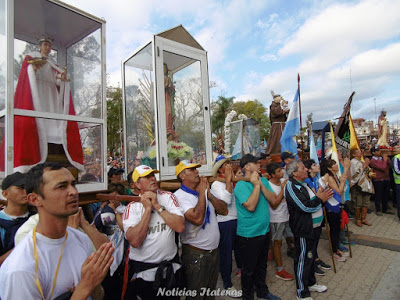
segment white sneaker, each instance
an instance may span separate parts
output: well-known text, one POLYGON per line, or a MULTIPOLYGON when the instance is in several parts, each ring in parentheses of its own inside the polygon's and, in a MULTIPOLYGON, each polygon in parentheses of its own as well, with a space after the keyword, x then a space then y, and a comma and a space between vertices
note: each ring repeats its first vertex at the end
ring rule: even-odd
POLYGON ((310 292, 312 291, 321 293, 327 291, 327 287, 323 285, 320 285, 316 283, 317 284, 312 285, 314 286, 309 286, 308 288, 310 292))
POLYGON ((344 258, 338 251, 338 253, 334 253, 333 255, 334 259, 335 259, 340 262, 345 262, 346 260, 345 256, 344 258))
POLYGON ((349 252, 344 252, 340 250, 338 250, 338 253, 340 253, 342 257, 349 257, 349 255, 350 257, 349 252))
POLYGON ((309 297, 302 298, 298 297, 297 296, 297 300, 313 300, 313 298, 309 297))
POLYGON ((226 289, 225 288, 226 294, 227 295, 232 298, 241 298, 242 296, 242 290, 238 290, 233 286, 231 287, 230 287, 226 289))

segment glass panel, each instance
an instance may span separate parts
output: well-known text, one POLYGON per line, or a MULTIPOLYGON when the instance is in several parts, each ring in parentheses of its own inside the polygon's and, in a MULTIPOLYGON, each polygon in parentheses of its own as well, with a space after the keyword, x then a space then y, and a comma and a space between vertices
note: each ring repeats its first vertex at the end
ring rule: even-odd
POLYGON ((257 157, 259 157, 261 153, 260 140, 260 127, 258 122, 252 119, 248 119, 243 121, 236 121, 231 123, 230 128, 230 144, 231 142, 230 151, 233 160, 240 159, 244 155, 249 153, 257 157))
POLYGON ((103 150, 102 129, 102 125, 97 124, 83 123, 79 123, 80 134, 82 147, 83 148, 84 166, 85 171, 80 174, 79 183, 102 182, 104 181, 103 168, 102 162, 103 160, 103 150))
POLYGON ((254 156, 259 157, 261 153, 260 144, 260 126, 258 122, 250 118, 251 119, 244 120, 244 131, 243 148, 244 154, 250 153, 254 156))
POLYGON ((155 128, 155 114, 154 97, 153 93, 154 89, 152 55, 152 42, 126 62, 124 66, 125 82, 126 128, 125 127, 127 138, 126 142, 127 150, 127 171, 129 172, 133 170, 135 166, 142 164, 150 165, 153 168, 157 168, 156 153, 155 128))
POLYGON ((31 166, 43 161, 55 161, 70 169, 73 174, 78 178, 78 173, 81 180, 93 182, 100 182, 103 180, 102 167, 103 152, 102 125, 97 124, 29 117, 16 115, 14 121, 15 126, 14 135, 14 165, 15 171, 27 172, 31 166), (93 174, 94 176, 85 175, 86 173, 93 174), (27 145, 29 145, 29 151, 27 151, 27 145))
POLYGON ((242 125, 243 121, 235 121, 237 122, 232 122, 230 126, 230 152, 232 156, 232 159, 235 160, 240 159, 242 156, 242 125))
MULTIPOLYGON (((17 84, 20 74, 21 68, 25 59, 29 56, 32 58, 37 57, 37 58, 42 57, 38 45, 17 39, 14 39, 14 89, 16 88, 17 84)), ((57 61, 57 51, 51 48, 49 55, 49 58, 55 65, 57 61)))
POLYGON ((206 156, 204 124, 203 99, 201 81, 201 66, 199 61, 165 51, 163 51, 164 71, 164 89, 167 138, 168 166, 173 167, 176 159, 187 159, 205 165, 206 163, 206 156))
POLYGON ((6 19, 5 0, 0 0, 0 110, 5 109, 6 93, 6 82, 7 68, 6 64, 7 60, 7 52, 6 31, 5 33, 6 25, 6 19))
POLYGON ((101 60, 101 28, 91 34, 85 37, 67 49, 67 58, 68 74, 70 78, 71 92, 74 103, 76 115, 98 118, 101 118, 102 114, 101 108, 102 94, 101 60))
POLYGON ((0 120, 0 164, 0 185, 2 180, 4 177, 5 179, 5 163, 6 159, 5 144, 5 117, 1 117, 0 120))

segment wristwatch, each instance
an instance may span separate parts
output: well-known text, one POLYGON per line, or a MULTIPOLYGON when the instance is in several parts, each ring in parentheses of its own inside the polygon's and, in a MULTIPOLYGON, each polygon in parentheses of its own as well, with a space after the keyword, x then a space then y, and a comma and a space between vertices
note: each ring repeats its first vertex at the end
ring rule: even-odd
POLYGON ((159 209, 157 210, 158 214, 160 214, 165 210, 167 209, 165 207, 161 205, 159 209))

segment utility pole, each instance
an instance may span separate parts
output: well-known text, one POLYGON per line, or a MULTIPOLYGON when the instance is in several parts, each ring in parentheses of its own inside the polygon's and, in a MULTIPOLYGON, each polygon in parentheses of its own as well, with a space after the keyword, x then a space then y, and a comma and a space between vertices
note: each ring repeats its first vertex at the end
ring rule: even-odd
POLYGON ((377 117, 376 104, 376 98, 374 98, 374 102, 375 112, 375 122, 377 122, 377 117))

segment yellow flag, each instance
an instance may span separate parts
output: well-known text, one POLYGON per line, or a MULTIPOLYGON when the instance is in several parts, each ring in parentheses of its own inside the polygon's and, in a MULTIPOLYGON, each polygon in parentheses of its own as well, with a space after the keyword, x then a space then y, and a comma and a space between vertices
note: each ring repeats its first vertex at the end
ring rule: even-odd
POLYGON ((352 120, 351 115, 349 115, 349 120, 350 138, 350 150, 354 148, 357 148, 359 151, 360 149, 358 142, 357 136, 354 128, 352 120))
MULTIPOLYGON (((331 123, 332 122, 329 122, 330 126, 331 137, 332 143, 332 152, 331 159, 336 161, 339 167, 339 162, 337 149, 336 145, 334 132, 333 127, 331 123)), ((340 167, 337 175, 339 177, 341 176, 340 167)))
MULTIPOLYGON (((351 150, 355 148, 361 151, 358 141, 356 132, 355 131, 352 120, 351 115, 349 115, 349 121, 350 139, 350 150, 351 150)), ((364 162, 364 158, 362 155, 361 160, 362 161, 364 162)))

